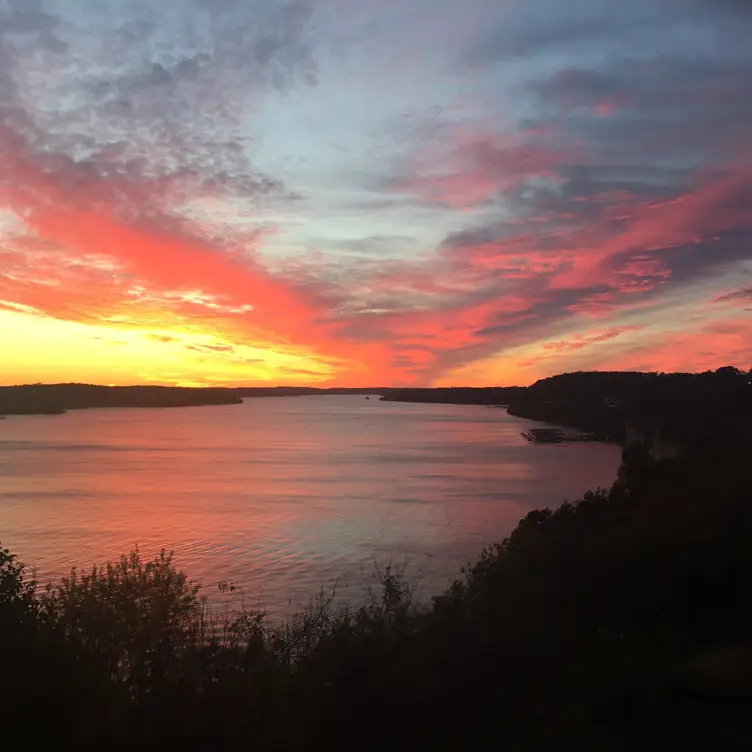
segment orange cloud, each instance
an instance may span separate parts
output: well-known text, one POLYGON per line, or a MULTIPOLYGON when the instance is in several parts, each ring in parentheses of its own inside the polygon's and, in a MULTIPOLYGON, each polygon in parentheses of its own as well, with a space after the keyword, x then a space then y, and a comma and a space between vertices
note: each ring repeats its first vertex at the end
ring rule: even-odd
POLYGON ((14 211, 24 232, 4 239, 1 298, 35 312, 70 321, 145 328, 186 329, 222 333, 231 341, 290 351, 334 366, 354 380, 376 372, 385 352, 377 343, 356 347, 332 338, 333 326, 326 322, 326 311, 314 297, 273 276, 254 259, 254 246, 232 249, 215 247, 193 234, 175 233, 172 228, 121 222, 108 181, 95 182, 86 193, 67 191, 66 163, 60 173, 49 172, 44 161, 38 165, 5 130, 0 154, 6 157, 15 180, 2 186, 1 202, 14 211))
POLYGON ((607 359, 600 365, 611 370, 640 370, 670 372, 715 370, 721 365, 729 364, 748 369, 752 366, 752 330, 747 319, 731 319, 718 320, 702 325, 695 331, 683 331, 663 333, 659 339, 630 348, 607 359))
MULTIPOLYGON (((543 191, 539 206, 497 225, 494 231, 460 230, 417 260, 364 265, 341 283, 334 276, 312 285, 306 271, 274 274, 260 260, 269 232, 249 232, 242 244, 235 235, 222 242, 211 240, 200 226, 177 220, 160 201, 171 181, 133 186, 126 180, 89 174, 83 188, 73 162, 39 157, 6 129, 0 132, 0 156, 6 157, 14 179, 1 185, 0 200, 13 214, 0 228, 0 308, 84 324, 136 329, 159 345, 179 344, 198 363, 220 363, 228 376, 206 375, 207 380, 242 378, 238 367, 267 364, 266 376, 257 368, 252 376, 351 384, 426 384, 469 371, 478 379, 498 377, 499 368, 488 364, 485 377, 463 367, 496 359, 519 377, 564 369, 575 351, 587 351, 596 365, 598 347, 645 326, 620 322, 625 313, 639 311, 649 297, 684 273, 682 255, 701 244, 709 254, 726 234, 752 228, 744 197, 752 184, 752 171, 745 166, 695 177, 697 187, 654 201, 619 190, 554 201, 543 191), (130 191, 129 208, 154 201, 161 205, 151 216, 128 216, 119 198, 130 191), (578 317, 601 318, 604 328, 593 332, 578 317), (242 346, 260 349, 262 354, 236 354, 242 346), (182 343, 176 335, 189 333, 200 339, 182 343), (554 339, 556 331, 567 328, 567 339, 554 339)), ((412 184, 423 197, 443 196, 438 203, 453 204, 454 189, 461 205, 485 200, 497 190, 510 197, 529 177, 542 177, 565 160, 557 153, 524 144, 505 147, 490 139, 469 139, 458 150, 468 172, 424 177, 412 184)), ((641 365, 679 360, 643 344, 629 350, 641 365)), ((738 333, 724 341, 741 357, 745 346, 738 333)), ((711 354, 686 355, 688 365, 709 363, 711 354)), ((714 261, 693 258, 691 272, 714 261)))

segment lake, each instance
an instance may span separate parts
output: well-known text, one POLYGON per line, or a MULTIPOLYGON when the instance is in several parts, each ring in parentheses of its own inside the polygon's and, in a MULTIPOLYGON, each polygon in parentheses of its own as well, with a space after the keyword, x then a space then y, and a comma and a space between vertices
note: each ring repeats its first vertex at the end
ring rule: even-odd
POLYGON ((238 583, 246 603, 260 603, 276 615, 290 610, 336 580, 338 597, 358 600, 376 565, 407 563, 407 576, 419 579, 419 591, 425 596, 441 591, 483 547, 507 535, 528 511, 577 497, 587 490, 613 483, 620 461, 620 447, 601 444, 533 445, 523 439, 520 432, 542 424, 509 416, 504 409, 475 406, 392 403, 350 395, 246 399, 243 405, 162 409, 91 409, 54 416, 11 417, 0 422, 0 540, 45 581, 68 573, 71 566, 107 562, 137 546, 148 556, 164 548, 175 551, 175 563, 204 584, 203 593, 212 597, 220 580, 238 583))

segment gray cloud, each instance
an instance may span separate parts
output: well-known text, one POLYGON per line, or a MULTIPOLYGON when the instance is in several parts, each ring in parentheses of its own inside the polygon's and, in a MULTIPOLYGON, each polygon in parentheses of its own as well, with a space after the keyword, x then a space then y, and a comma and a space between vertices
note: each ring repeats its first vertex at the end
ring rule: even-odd
POLYGON ((589 146, 598 159, 615 160, 652 170, 657 168, 695 168, 709 161, 725 161, 734 157, 749 135, 748 123, 752 121, 752 49, 748 55, 719 60, 701 54, 675 58, 658 57, 648 61, 616 60, 597 69, 565 69, 544 80, 532 84, 531 89, 538 97, 541 107, 553 106, 557 113, 550 120, 589 146), (600 105, 611 110, 606 117, 593 117, 600 105))
POLYGON ((592 0, 560 7, 534 0, 530 5, 530 13, 522 14, 516 22, 503 17, 498 27, 488 30, 472 48, 469 53, 469 62, 476 65, 559 51, 567 46, 592 44, 603 45, 616 38, 630 36, 643 31, 662 16, 655 3, 638 0, 634 2, 616 5, 605 0, 592 0))
POLYGON ((473 65, 486 65, 490 63, 540 56, 560 56, 564 53, 627 52, 639 57, 659 49, 682 48, 697 41, 696 29, 701 28, 704 33, 710 32, 717 42, 720 37, 740 47, 745 46, 743 29, 752 18, 748 0, 676 0, 670 3, 641 0, 616 4, 608 0, 587 0, 560 5, 539 0, 531 0, 526 6, 526 12, 508 17, 502 16, 497 26, 486 31, 467 53, 467 61, 473 65))
POLYGON ((747 288, 743 288, 717 297, 714 302, 720 303, 741 302, 752 301, 752 287, 747 288))
POLYGON ((182 13, 179 24, 164 5, 151 2, 127 3, 119 0, 85 15, 73 4, 55 3, 59 16, 47 11, 48 4, 7 2, 0 10, 0 119, 13 129, 30 154, 34 153, 74 188, 98 182, 101 190, 119 193, 125 201, 138 203, 139 197, 152 206, 159 205, 158 191, 171 190, 177 203, 194 195, 235 195, 251 201, 288 201, 295 196, 276 179, 257 172, 251 162, 252 146, 240 128, 243 112, 252 106, 253 97, 266 90, 283 92, 298 84, 315 85, 316 67, 307 30, 313 7, 303 0, 285 3, 262 0, 253 3, 229 2, 217 7, 194 5, 194 13, 182 13), (38 56, 41 41, 48 57, 38 56))

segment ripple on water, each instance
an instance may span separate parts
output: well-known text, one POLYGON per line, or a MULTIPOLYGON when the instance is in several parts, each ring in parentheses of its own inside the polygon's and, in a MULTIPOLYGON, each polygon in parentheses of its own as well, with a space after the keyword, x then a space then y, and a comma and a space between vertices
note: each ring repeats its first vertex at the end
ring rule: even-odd
POLYGON ((552 505, 613 481, 620 459, 618 447, 582 443, 565 448, 529 445, 519 435, 534 424, 485 407, 364 402, 360 396, 251 399, 238 406, 168 411, 87 410, 50 418, 11 418, 0 426, 0 514, 3 542, 37 570, 40 580, 60 577, 76 564, 86 567, 114 558, 138 545, 146 557, 164 548, 175 552, 175 562, 204 584, 204 592, 215 598, 219 581, 235 580, 247 598, 260 603, 280 614, 316 595, 321 585, 337 583, 339 597, 358 600, 377 566, 408 561, 410 576, 420 576, 425 595, 444 587, 481 548, 508 534, 522 515, 534 507, 552 505))

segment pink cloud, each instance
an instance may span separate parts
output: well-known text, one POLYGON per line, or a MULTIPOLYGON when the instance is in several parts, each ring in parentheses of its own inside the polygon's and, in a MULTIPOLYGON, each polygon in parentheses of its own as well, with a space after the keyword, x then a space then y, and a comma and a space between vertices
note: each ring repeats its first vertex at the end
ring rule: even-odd
POLYGON ((610 117, 624 108, 627 104, 626 100, 616 97, 609 97, 601 100, 594 105, 593 109, 596 115, 601 118, 610 117))
POLYGON ((471 208, 486 202, 503 190, 507 190, 533 177, 558 180, 555 168, 570 161, 574 155, 570 152, 566 154, 534 140, 534 133, 520 139, 504 139, 496 136, 458 133, 455 137, 456 141, 448 147, 435 147, 418 156, 412 174, 396 183, 396 189, 416 196, 426 203, 461 209, 471 208))
POLYGON ((727 292, 715 298, 713 302, 719 304, 723 304, 735 306, 752 306, 752 287, 748 287, 746 288, 738 288, 727 292))
POLYGON ((625 350, 602 361, 600 367, 615 370, 644 370, 670 372, 716 370, 720 365, 732 364, 747 370, 752 364, 752 329, 746 319, 729 319, 707 323, 694 331, 684 331, 664 333, 653 340, 625 350))
MULTIPOLYGON (((618 325, 618 315, 637 306, 642 298, 672 281, 672 250, 686 244, 752 225, 743 203, 734 199, 748 187, 752 174, 746 167, 698 178, 699 187, 663 201, 645 201, 620 190, 572 202, 572 210, 532 211, 501 227, 498 238, 445 245, 420 260, 361 267, 356 282, 309 284, 305 268, 277 275, 263 265, 257 252, 268 237, 261 232, 250 236, 244 246, 215 245, 199 227, 181 222, 127 222, 110 179, 92 176, 83 188, 76 185, 77 168, 68 161, 42 162, 10 140, 0 141, 0 151, 15 179, 0 186, 0 200, 20 215, 29 234, 13 236, 1 250, 2 303, 80 322, 118 321, 143 327, 187 326, 209 328, 222 342, 272 345, 337 363, 337 378, 352 383, 426 383, 459 365, 530 342, 544 340, 551 325, 582 314, 615 323, 540 346, 543 354, 529 362, 545 361, 551 372, 560 369, 573 352, 587 351, 638 328, 618 325)), ((466 170, 439 181, 436 195, 457 196, 458 204, 473 203, 536 175, 542 176, 563 157, 530 144, 502 146, 492 139, 468 139, 458 150, 466 170)), ((662 354, 647 347, 635 352, 639 362, 662 361, 662 354)), ((744 350, 737 334, 723 336, 736 353, 744 350)), ((154 185, 143 194, 156 197, 165 187, 154 185)), ((229 352, 230 344, 209 348, 214 352, 229 352)), ((699 353, 698 363, 711 359, 699 353)))
POLYGON ((632 325, 628 326, 623 326, 604 331, 592 332, 575 335, 573 339, 555 342, 546 343, 541 346, 545 350, 550 350, 558 353, 581 349, 595 343, 599 343, 617 338, 625 332, 632 332, 644 329, 643 325, 632 325))

